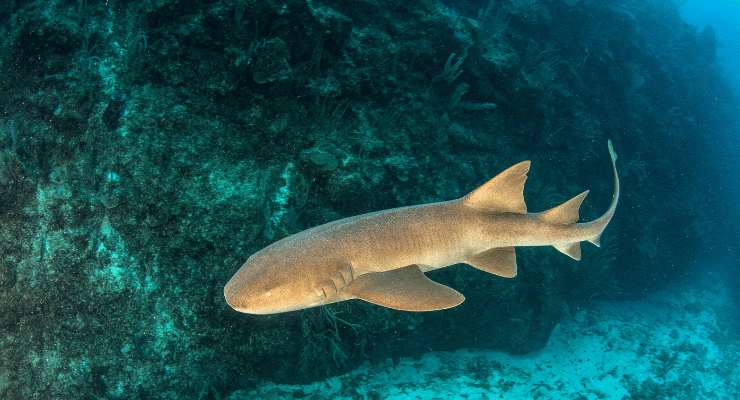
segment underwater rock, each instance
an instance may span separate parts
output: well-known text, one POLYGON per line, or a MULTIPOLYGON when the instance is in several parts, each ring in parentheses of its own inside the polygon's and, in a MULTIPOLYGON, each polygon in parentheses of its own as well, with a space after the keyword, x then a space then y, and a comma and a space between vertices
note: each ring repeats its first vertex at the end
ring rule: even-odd
POLYGON ((2 266, 0 266, 0 288, 5 289, 9 289, 14 287, 16 282, 16 268, 10 257, 2 261, 2 266))
POLYGON ((254 51, 252 67, 251 66, 253 80, 259 84, 264 84, 289 79, 291 75, 292 70, 288 61, 289 57, 289 51, 286 43, 279 38, 273 38, 260 41, 255 47, 254 51))
POLYGON ((338 167, 339 163, 336 157, 332 154, 326 151, 319 148, 313 148, 305 150, 301 153, 301 157, 312 165, 322 170, 329 171, 333 171, 338 167))
POLYGON ((10 185, 20 178, 21 174, 22 174, 21 165, 15 153, 9 150, 0 150, 0 187, 10 185))
POLYGON ((76 21, 71 17, 74 10, 70 7, 60 9, 58 13, 44 12, 45 4, 35 4, 26 5, 30 10, 20 22, 17 31, 13 32, 14 37, 12 43, 13 55, 18 61, 24 63, 24 67, 40 75, 57 73, 69 66, 64 64, 63 59, 71 53, 77 50, 82 43, 83 39, 82 33, 76 25, 76 21))

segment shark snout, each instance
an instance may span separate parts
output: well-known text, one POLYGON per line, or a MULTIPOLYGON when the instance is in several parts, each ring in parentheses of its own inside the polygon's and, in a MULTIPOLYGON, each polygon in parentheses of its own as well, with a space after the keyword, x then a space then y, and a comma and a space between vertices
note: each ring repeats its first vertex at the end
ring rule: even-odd
POLYGON ((248 292, 242 283, 234 275, 227 283, 224 288, 224 297, 227 304, 232 308, 237 311, 245 313, 253 313, 250 304, 255 302, 249 300, 250 298, 248 292))
POLYGON ((260 285, 250 279, 246 279, 238 273, 228 281, 224 288, 224 297, 227 304, 235 310, 239 312, 251 314, 266 314, 272 312, 271 303, 275 301, 273 294, 273 290, 260 288, 264 285, 260 285))
POLYGON ((304 274, 294 273, 295 268, 286 269, 291 273, 285 273, 285 265, 275 261, 274 258, 267 258, 253 255, 234 275, 224 286, 224 296, 226 303, 236 311, 251 314, 269 314, 286 312, 319 305, 323 300, 316 289, 316 282, 304 274))
POLYGON ((227 304, 231 307, 238 311, 237 308, 240 307, 236 291, 234 287, 233 278, 224 286, 224 297, 227 304))

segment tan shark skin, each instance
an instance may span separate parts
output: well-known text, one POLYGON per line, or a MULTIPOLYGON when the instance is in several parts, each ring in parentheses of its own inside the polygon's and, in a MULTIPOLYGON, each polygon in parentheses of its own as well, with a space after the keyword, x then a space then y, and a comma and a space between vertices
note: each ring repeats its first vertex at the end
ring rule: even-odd
POLYGON ((433 282, 424 276, 425 272, 460 263, 467 263, 485 271, 508 277, 516 276, 515 246, 553 246, 575 259, 580 259, 579 241, 590 241, 597 245, 600 236, 614 214, 619 199, 619 182, 615 162, 616 156, 609 142, 614 178, 614 191, 610 207, 602 216, 590 222, 578 223, 578 209, 587 191, 554 209, 539 213, 527 213, 522 191, 530 161, 516 164, 466 196, 455 200, 390 209, 342 219, 312 228, 282 239, 253 254, 223 288, 226 302, 237 311, 252 314, 272 314, 313 307, 356 298, 395 309, 410 311, 431 311, 453 307, 465 300, 462 295, 450 288, 433 282))

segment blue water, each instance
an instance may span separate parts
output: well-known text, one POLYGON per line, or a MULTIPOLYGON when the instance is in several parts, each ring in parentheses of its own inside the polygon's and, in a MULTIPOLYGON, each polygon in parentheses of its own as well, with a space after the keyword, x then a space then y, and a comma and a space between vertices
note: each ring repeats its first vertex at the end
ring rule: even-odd
MULTIPOLYGON (((717 61, 722 74, 733 90, 736 98, 740 98, 740 2, 735 0, 715 0, 711 1, 689 0, 684 2, 681 8, 682 17, 689 23, 701 29, 711 28, 716 36, 717 48, 717 61)), ((740 203, 740 186, 737 172, 740 167, 740 124, 737 120, 729 122, 725 129, 718 131, 717 145, 725 149, 715 163, 719 167, 720 175, 717 180, 723 196, 731 200, 728 212, 728 218, 733 221, 738 221, 738 212, 736 204, 740 203)), ((733 246, 732 255, 721 262, 736 275, 740 274, 740 268, 735 260, 738 253, 737 246, 733 246)), ((731 240, 736 243, 740 242, 740 234, 736 230, 734 236, 731 240)), ((735 113, 740 112, 740 106, 735 106, 735 113)))
POLYGON ((698 29, 703 29, 708 26, 714 30, 717 38, 717 53, 718 61, 727 79, 733 86, 736 93, 740 93, 740 2, 733 0, 714 0, 710 1, 688 0, 681 8, 683 18, 689 23, 695 25, 698 29))

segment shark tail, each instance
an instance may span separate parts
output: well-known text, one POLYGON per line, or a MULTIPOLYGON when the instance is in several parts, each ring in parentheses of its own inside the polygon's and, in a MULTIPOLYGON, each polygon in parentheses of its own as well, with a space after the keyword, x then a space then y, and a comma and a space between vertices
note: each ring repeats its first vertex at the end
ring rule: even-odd
MULTIPOLYGON (((594 235, 585 239, 599 248, 601 235, 613 216, 619 199, 619 180, 616 165, 617 156, 613 148, 611 140, 609 140, 608 145, 614 178, 614 185, 612 201, 608 210, 601 216, 593 221, 581 224, 587 231, 595 231, 594 235)), ((589 192, 588 190, 549 210, 542 212, 537 216, 542 220, 550 223, 568 225, 578 223, 579 217, 579 210, 582 203, 589 192)), ((581 250, 579 241, 571 243, 559 244, 553 246, 559 251, 567 255, 575 260, 581 260, 581 250)))
POLYGON ((613 193, 611 203, 607 211, 595 220, 584 225, 595 228, 597 232, 595 235, 587 239, 590 242, 600 248, 600 239, 604 230, 611 220, 616 210, 620 195, 620 186, 618 172, 616 166, 616 161, 618 157, 613 147, 611 140, 608 140, 608 148, 610 156, 613 174, 613 193))

